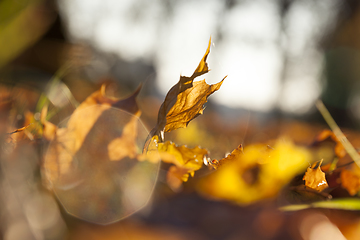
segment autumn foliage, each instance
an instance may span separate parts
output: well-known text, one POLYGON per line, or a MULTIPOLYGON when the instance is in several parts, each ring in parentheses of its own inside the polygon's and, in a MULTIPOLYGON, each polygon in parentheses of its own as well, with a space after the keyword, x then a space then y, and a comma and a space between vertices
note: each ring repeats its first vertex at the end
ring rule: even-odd
MULTIPOLYGON (((207 61, 210 51, 211 41, 210 39, 206 52, 191 77, 181 76, 178 82, 169 90, 158 112, 157 123, 149 134, 140 120, 142 110, 137 103, 137 97, 141 89, 141 85, 129 97, 122 99, 107 97, 105 84, 79 105, 69 118, 57 126, 48 120, 48 105, 42 109, 40 118, 36 123, 33 114, 29 113, 28 122, 24 127, 8 132, 8 142, 15 142, 16 134, 30 132, 48 142, 48 147, 41 166, 44 183, 56 196, 70 214, 81 219, 102 224, 112 223, 128 216, 145 206, 152 195, 159 173, 165 175, 166 184, 174 192, 180 192, 191 178, 190 188, 206 199, 229 202, 242 206, 277 198, 283 210, 294 210, 306 208, 326 206, 325 208, 348 209, 347 198, 358 201, 357 196, 360 190, 360 168, 347 153, 343 143, 333 131, 326 129, 316 135, 311 144, 298 144, 290 137, 280 137, 269 141, 240 145, 221 159, 212 159, 211 152, 200 146, 179 145, 167 139, 167 134, 180 128, 186 128, 195 118, 204 113, 204 106, 209 96, 220 89, 226 77, 214 85, 207 84, 205 80, 195 81, 195 79, 209 72, 207 61), (201 177, 194 178, 201 171, 201 177), (166 166, 160 168, 161 163, 166 166)), ((353 210, 359 210, 356 204, 353 210)))

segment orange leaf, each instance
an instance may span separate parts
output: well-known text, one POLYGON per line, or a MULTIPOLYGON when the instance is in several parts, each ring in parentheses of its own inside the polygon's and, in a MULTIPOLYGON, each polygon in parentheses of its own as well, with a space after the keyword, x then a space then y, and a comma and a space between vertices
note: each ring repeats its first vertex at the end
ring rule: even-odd
POLYGON ((321 161, 316 162, 310 167, 307 170, 303 178, 304 181, 305 179, 305 186, 309 187, 316 190, 320 192, 329 187, 328 186, 325 176, 325 173, 321 171, 320 166, 322 164, 323 160, 319 160, 321 161))
POLYGON ((207 98, 213 93, 219 89, 224 79, 217 84, 209 85, 204 80, 196 82, 193 82, 195 78, 204 74, 209 71, 206 61, 208 55, 210 51, 211 39, 210 39, 208 47, 204 56, 191 77, 181 76, 179 82, 170 89, 159 111, 157 124, 152 133, 152 135, 158 135, 163 141, 162 132, 169 132, 178 128, 185 128, 189 122, 197 116, 202 114, 204 109, 203 105, 207 102, 207 98))
POLYGON ((346 189, 349 193, 349 194, 353 196, 360 191, 360 168, 356 165, 352 165, 347 168, 349 169, 343 169, 340 174, 341 183, 342 187, 346 189))

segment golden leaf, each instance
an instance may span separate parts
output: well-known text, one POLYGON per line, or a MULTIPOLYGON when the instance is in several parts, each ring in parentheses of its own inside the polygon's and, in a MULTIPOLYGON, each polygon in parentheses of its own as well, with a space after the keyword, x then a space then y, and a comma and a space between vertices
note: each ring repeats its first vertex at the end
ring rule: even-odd
POLYGON ((207 164, 211 165, 214 169, 217 169, 223 165, 224 164, 232 162, 238 160, 241 156, 242 153, 243 155, 243 147, 241 143, 237 148, 232 151, 231 153, 224 158, 220 160, 216 160, 216 159, 212 160, 207 164))
POLYGON ((166 96, 164 101, 159 110, 157 124, 152 133, 152 135, 157 135, 162 139, 162 132, 168 132, 180 128, 186 127, 189 122, 196 117, 202 114, 204 109, 203 105, 207 102, 207 98, 213 93, 219 89, 224 79, 218 83, 212 85, 208 85, 205 80, 194 82, 195 78, 208 72, 209 70, 206 60, 210 51, 211 39, 210 39, 208 47, 205 54, 191 77, 181 76, 179 82, 171 88, 166 96))
POLYGON ((321 163, 322 165, 323 160, 319 160, 321 161, 316 162, 310 167, 307 170, 303 178, 303 179, 305 182, 305 186, 309 187, 320 192, 329 187, 325 177, 325 173, 320 169, 321 163))
POLYGON ((265 144, 257 144, 246 146, 242 152, 241 145, 229 155, 223 159, 219 160, 220 165, 216 165, 217 170, 206 177, 201 179, 197 187, 198 191, 207 197, 218 199, 224 199, 243 204, 251 203, 259 200, 275 196, 294 176, 304 170, 311 158, 310 152, 304 148, 296 146, 290 141, 282 139, 277 141, 272 150, 265 144))
POLYGON ((187 182, 189 175, 194 176, 195 171, 199 170, 202 167, 204 159, 208 156, 208 151, 204 149, 197 146, 193 148, 189 148, 186 146, 179 146, 169 141, 163 142, 158 142, 158 136, 156 135, 152 137, 152 138, 145 156, 151 162, 162 161, 167 163, 174 164, 170 168, 168 172, 167 177, 168 184, 172 189, 177 190, 180 186, 182 182, 187 182))

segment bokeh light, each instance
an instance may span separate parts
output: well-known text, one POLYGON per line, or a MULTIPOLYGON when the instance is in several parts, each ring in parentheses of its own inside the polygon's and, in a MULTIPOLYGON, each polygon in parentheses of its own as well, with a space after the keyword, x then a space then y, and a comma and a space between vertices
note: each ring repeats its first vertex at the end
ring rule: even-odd
MULTIPOLYGON (((157 178, 159 164, 151 163, 147 161, 139 161, 131 156, 125 156, 118 159, 112 156, 128 150, 130 142, 124 141, 115 141, 125 134, 124 129, 130 121, 134 121, 136 134, 135 142, 137 154, 142 154, 143 147, 147 137, 148 132, 139 118, 125 111, 115 108, 109 108, 102 112, 83 141, 76 139, 83 132, 83 127, 87 124, 86 119, 100 109, 102 105, 95 105, 76 112, 70 117, 79 121, 80 125, 68 127, 65 133, 61 134, 62 127, 58 130, 59 134, 50 144, 44 163, 44 174, 48 180, 48 184, 54 191, 62 205, 68 213, 80 219, 99 224, 108 224, 129 216, 144 207, 151 197, 157 178), (80 148, 74 151, 74 146, 81 144, 80 148), (115 142, 117 146, 111 146, 115 142)), ((69 119, 65 119, 59 126, 64 127, 68 124, 69 119)))

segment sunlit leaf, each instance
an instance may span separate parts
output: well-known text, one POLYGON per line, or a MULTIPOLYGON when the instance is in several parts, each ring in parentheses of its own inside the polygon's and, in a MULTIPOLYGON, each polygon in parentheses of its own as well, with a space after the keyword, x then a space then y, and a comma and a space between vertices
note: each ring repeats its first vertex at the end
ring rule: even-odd
POLYGON ((168 184, 172 189, 177 190, 180 186, 182 182, 186 182, 190 176, 194 176, 195 172, 201 168, 203 164, 204 160, 209 154, 207 150, 199 147, 190 148, 186 146, 179 146, 169 141, 163 142, 159 142, 157 134, 151 140, 146 155, 148 160, 152 162, 161 161, 168 163, 173 164, 170 168, 167 175, 167 180, 168 184))
POLYGON ((322 165, 323 160, 319 160, 321 161, 316 162, 310 167, 307 170, 303 178, 303 179, 305 182, 305 186, 309 187, 315 190, 320 192, 329 187, 325 177, 325 173, 320 169, 321 163, 322 165))
POLYGON ((228 155, 224 158, 220 160, 215 160, 217 159, 212 160, 209 162, 207 163, 210 165, 215 169, 217 169, 223 165, 234 161, 239 160, 239 159, 243 153, 243 147, 241 143, 236 149, 235 149, 228 155))
POLYGON ((171 88, 167 94, 165 99, 159 110, 157 124, 153 131, 152 135, 157 135, 162 139, 162 132, 168 132, 180 128, 186 127, 191 120, 203 113, 204 108, 203 105, 207 102, 207 98, 213 93, 219 89, 224 79, 218 83, 212 85, 208 85, 205 80, 194 82, 195 78, 208 72, 209 70, 206 60, 210 50, 211 38, 208 47, 204 56, 191 77, 181 76, 179 82, 171 88))
POLYGON ((306 168, 311 159, 310 152, 304 148, 296 146, 290 141, 283 139, 279 139, 271 150, 266 144, 258 144, 246 146, 243 151, 235 150, 226 158, 218 162, 229 161, 229 162, 218 167, 218 170, 201 180, 198 186, 198 191, 204 195, 211 198, 228 200, 243 204, 250 203, 258 200, 275 196, 280 190, 284 186, 289 182, 289 180, 306 168))

